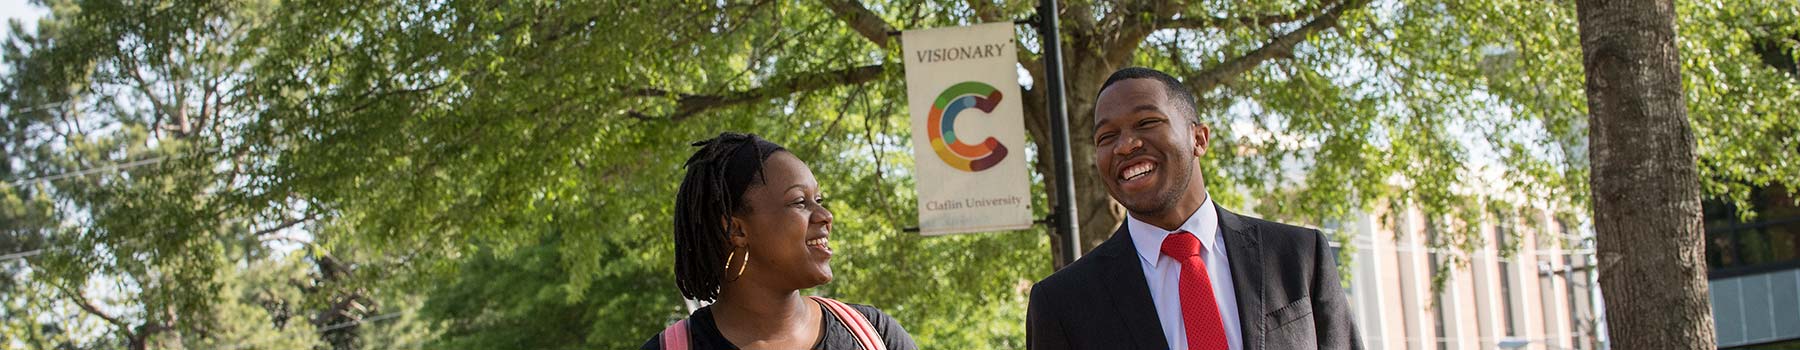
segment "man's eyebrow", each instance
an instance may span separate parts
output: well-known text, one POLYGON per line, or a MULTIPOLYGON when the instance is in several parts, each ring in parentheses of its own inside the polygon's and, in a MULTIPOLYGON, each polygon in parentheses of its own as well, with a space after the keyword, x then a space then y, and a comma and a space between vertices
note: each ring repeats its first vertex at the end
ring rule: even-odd
POLYGON ((1144 105, 1139 105, 1133 108, 1131 112, 1133 113, 1145 111, 1148 111, 1161 113, 1160 108, 1152 104, 1142 104, 1144 105))
MULTIPOLYGON (((1129 113, 1135 113, 1147 111, 1166 115, 1166 113, 1162 112, 1160 108, 1153 104, 1142 104, 1134 107, 1129 113)), ((1102 126, 1097 122, 1093 127, 1094 130, 1097 130, 1102 126)))

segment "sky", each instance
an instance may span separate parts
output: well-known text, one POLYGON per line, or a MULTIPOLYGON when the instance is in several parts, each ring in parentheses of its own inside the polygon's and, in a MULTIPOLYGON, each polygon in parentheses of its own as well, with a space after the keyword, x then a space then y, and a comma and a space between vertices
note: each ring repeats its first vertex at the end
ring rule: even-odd
MULTIPOLYGON (((43 7, 29 3, 29 0, 0 0, 0 15, 9 23, 14 20, 21 21, 25 28, 34 28, 37 18, 47 14, 48 10, 43 7)), ((11 38, 12 34, 10 24, 0 25, 0 38, 11 38)), ((4 65, 0 65, 0 74, 9 74, 9 69, 4 65)))
MULTIPOLYGON (((37 5, 30 4, 28 0, 0 0, 0 12, 9 22, 13 19, 18 19, 24 22, 26 28, 34 27, 36 19, 48 13, 47 9, 37 5)), ((11 36, 11 28, 9 24, 8 26, 0 26, 0 35, 11 36)))

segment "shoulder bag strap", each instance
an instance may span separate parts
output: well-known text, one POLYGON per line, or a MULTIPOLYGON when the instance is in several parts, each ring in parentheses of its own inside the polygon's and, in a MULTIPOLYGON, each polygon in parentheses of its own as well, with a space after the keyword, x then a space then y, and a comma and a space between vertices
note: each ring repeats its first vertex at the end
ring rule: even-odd
POLYGON ((835 316, 843 322, 855 337, 865 350, 887 350, 879 334, 863 314, 846 304, 832 299, 815 296, 810 297, 826 307, 835 316))
POLYGON ((688 350, 689 347, 688 320, 685 318, 668 327, 661 333, 660 338, 663 350, 688 350))

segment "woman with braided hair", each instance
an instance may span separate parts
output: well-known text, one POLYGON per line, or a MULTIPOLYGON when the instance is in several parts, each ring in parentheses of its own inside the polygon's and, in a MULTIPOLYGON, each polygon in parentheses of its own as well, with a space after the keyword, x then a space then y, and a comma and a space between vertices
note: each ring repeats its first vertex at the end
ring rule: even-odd
POLYGON ((687 172, 679 188, 674 212, 675 270, 677 283, 685 298, 712 302, 650 339, 642 349, 816 349, 911 350, 917 348, 908 334, 892 318, 871 306, 847 304, 826 298, 801 296, 800 291, 830 282, 832 277, 829 261, 833 253, 828 242, 834 216, 824 205, 819 186, 807 165, 781 146, 750 134, 728 132, 693 144, 701 148, 686 161, 687 172))

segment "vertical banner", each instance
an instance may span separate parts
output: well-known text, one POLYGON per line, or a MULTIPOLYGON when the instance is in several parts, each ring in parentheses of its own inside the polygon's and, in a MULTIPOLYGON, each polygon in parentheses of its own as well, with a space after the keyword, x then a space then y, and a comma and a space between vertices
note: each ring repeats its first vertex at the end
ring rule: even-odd
POLYGON ((968 26, 907 31, 901 34, 914 148, 920 231, 930 235, 1023 229, 1032 226, 1021 101, 1013 23, 1003 22, 968 26))

